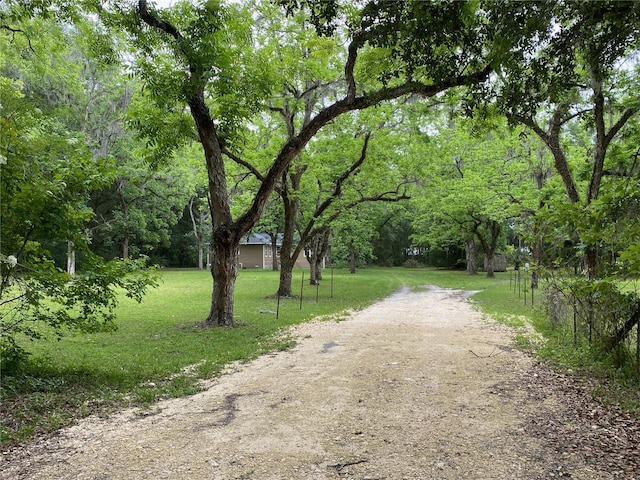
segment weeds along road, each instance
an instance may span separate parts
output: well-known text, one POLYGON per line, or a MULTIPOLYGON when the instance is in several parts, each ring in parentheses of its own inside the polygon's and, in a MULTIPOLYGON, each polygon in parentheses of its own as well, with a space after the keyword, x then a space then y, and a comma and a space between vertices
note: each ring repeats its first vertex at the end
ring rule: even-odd
POLYGON ((0 470, 1 479, 226 479, 464 479, 542 479, 562 477, 577 479, 636 478, 633 464, 600 471, 597 462, 584 463, 589 457, 569 449, 562 451, 546 435, 571 435, 571 427, 563 420, 566 410, 561 393, 545 387, 531 358, 512 348, 513 331, 484 317, 472 308, 465 292, 431 288, 415 292, 404 290, 340 322, 314 322, 296 327, 290 334, 299 341, 295 349, 261 357, 214 380, 204 392, 190 397, 160 402, 147 416, 128 411, 107 419, 89 418, 50 437, 36 441, 6 458, 0 470))

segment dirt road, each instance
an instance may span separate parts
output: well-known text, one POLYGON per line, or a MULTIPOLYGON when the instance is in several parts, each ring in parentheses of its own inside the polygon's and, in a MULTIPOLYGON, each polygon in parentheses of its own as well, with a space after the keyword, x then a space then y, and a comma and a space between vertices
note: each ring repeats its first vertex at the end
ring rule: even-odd
POLYGON ((556 452, 544 438, 532 436, 527 427, 536 417, 561 407, 554 395, 537 395, 531 359, 511 347, 513 332, 476 312, 467 301, 465 292, 431 288, 418 292, 404 290, 342 322, 315 322, 297 327, 291 333, 299 342, 293 350, 267 355, 215 380, 207 390, 191 397, 161 402, 153 415, 142 416, 128 411, 107 420, 88 419, 51 437, 34 443, 2 465, 1 479, 225 479, 442 479, 542 479, 569 476, 574 479, 605 479, 614 477, 584 464, 580 455, 556 452))

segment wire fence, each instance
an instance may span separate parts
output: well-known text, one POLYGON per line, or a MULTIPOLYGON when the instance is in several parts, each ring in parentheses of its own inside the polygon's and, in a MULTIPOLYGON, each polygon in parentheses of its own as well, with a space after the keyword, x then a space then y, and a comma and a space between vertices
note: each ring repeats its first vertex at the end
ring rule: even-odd
POLYGON ((532 282, 532 277, 529 271, 525 271, 524 275, 521 269, 511 271, 510 276, 510 289, 517 293, 519 299, 523 299, 525 305, 530 304, 528 305, 535 306, 535 289, 532 282))
POLYGON ((588 348, 594 357, 607 358, 611 361, 614 368, 630 373, 640 382, 640 299, 635 291, 626 291, 619 283, 605 280, 587 280, 582 277, 572 276, 553 276, 544 280, 542 289, 532 287, 532 272, 516 270, 510 272, 510 288, 525 305, 536 306, 549 323, 552 330, 564 334, 569 342, 576 348, 588 348))

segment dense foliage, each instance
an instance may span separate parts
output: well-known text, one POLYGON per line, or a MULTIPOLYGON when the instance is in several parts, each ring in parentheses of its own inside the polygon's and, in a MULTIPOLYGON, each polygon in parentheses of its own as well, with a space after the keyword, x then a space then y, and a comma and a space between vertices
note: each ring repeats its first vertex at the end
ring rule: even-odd
POLYGON ((16 367, 25 355, 23 339, 36 339, 43 336, 42 325, 49 325, 58 335, 68 330, 94 331, 112 329, 118 290, 124 288, 131 297, 139 299, 153 280, 151 273, 144 270, 144 260, 122 261, 106 261, 91 250, 91 233, 86 227, 94 215, 89 203, 90 196, 110 183, 115 173, 111 152, 101 155, 100 139, 92 128, 90 118, 101 113, 93 95, 95 90, 82 87, 98 85, 93 75, 98 73, 86 55, 88 46, 82 42, 87 24, 79 24, 77 29, 61 27, 57 22, 44 19, 24 19, 9 34, 0 36, 3 54, 0 60, 0 92, 1 104, 0 133, 0 233, 1 245, 0 268, 0 352, 4 374, 16 367), (75 276, 76 259, 80 260, 80 269, 75 276))

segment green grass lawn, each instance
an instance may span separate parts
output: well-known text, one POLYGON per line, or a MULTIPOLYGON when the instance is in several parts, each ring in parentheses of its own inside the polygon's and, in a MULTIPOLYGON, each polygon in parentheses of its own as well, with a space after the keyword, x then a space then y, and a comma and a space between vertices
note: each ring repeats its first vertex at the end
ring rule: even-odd
POLYGON ((276 319, 277 300, 272 297, 278 286, 278 273, 270 271, 242 270, 235 289, 235 313, 237 328, 203 328, 202 321, 209 312, 212 285, 210 272, 193 270, 166 270, 162 272, 160 285, 148 293, 141 305, 123 297, 117 311, 118 331, 111 333, 85 334, 69 333, 59 341, 55 339, 24 343, 31 354, 31 364, 24 376, 2 378, 2 392, 0 438, 5 444, 22 441, 36 434, 51 431, 89 414, 105 414, 124 406, 139 406, 142 414, 158 399, 191 394, 198 390, 198 379, 215 377, 228 362, 247 361, 266 352, 291 347, 291 340, 282 333, 286 327, 318 317, 339 320, 348 309, 360 309, 388 295, 403 285, 418 287, 429 285, 481 291, 473 297, 480 307, 505 319, 513 319, 532 311, 510 288, 509 273, 497 274, 496 279, 488 279, 483 275, 469 276, 464 273, 430 269, 373 268, 359 270, 354 276, 345 270, 326 270, 319 288, 301 283, 303 270, 294 271, 293 289, 297 296, 303 290, 302 309, 299 298, 282 299, 276 319))

